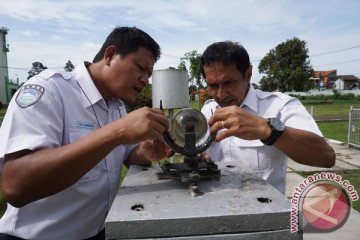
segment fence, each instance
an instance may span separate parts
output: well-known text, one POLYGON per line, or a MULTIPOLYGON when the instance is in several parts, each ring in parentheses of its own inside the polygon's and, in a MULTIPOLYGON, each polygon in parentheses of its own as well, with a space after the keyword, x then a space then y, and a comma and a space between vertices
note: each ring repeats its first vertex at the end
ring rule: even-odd
POLYGON ((314 116, 314 108, 312 105, 311 107, 308 112, 309 112, 309 113, 313 118, 314 116))
POLYGON ((359 148, 360 148, 360 109, 356 109, 351 106, 350 108, 349 117, 349 121, 348 140, 348 146, 353 146, 359 148))
MULTIPOLYGON (((321 91, 315 90, 311 90, 307 92, 284 92, 284 94, 291 95, 308 96, 326 95, 329 96, 334 95, 334 91, 332 90, 325 90, 321 91)), ((359 96, 360 94, 360 90, 337 90, 340 95, 350 94, 354 94, 355 96, 359 96)))

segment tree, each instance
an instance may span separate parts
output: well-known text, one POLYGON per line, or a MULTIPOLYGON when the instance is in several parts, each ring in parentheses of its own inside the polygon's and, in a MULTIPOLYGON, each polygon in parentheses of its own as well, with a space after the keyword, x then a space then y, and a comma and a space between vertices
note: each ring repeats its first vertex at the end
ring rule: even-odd
POLYGON ((293 39, 287 40, 276 46, 276 49, 271 49, 267 55, 261 60, 258 67, 260 73, 267 74, 260 81, 260 89, 267 91, 273 91, 278 88, 281 91, 307 91, 314 87, 314 82, 309 79, 313 76, 313 69, 310 63, 308 53, 308 49, 306 46, 306 42, 294 37, 293 39))
POLYGON ((69 59, 64 68, 64 70, 66 70, 68 72, 72 72, 73 71, 75 67, 74 66, 70 60, 69 59))
POLYGON ((189 88, 189 94, 191 101, 194 101, 195 100, 195 96, 197 91, 197 86, 193 85, 190 85, 189 88))
POLYGON ((44 70, 48 68, 45 66, 40 62, 35 62, 33 63, 32 64, 32 69, 27 73, 29 74, 27 78, 28 79, 29 79, 34 76, 38 74, 44 70))
POLYGON ((187 70, 186 65, 186 61, 188 61, 190 70, 189 71, 190 78, 189 79, 189 83, 192 85, 196 85, 200 88, 204 88, 203 81, 201 74, 200 66, 201 62, 201 54, 200 54, 196 52, 198 51, 194 50, 193 51, 185 53, 183 58, 180 59, 180 64, 178 65, 178 69, 183 69, 187 70))

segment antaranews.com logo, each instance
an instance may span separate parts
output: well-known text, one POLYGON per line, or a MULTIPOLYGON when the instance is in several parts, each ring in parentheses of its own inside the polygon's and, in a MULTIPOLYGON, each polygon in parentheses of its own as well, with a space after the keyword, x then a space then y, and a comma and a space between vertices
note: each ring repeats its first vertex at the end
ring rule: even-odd
POLYGON ((352 202, 359 199, 358 193, 348 180, 342 180, 342 176, 335 173, 323 172, 319 173, 316 173, 304 179, 294 190, 291 201, 292 205, 291 212, 291 232, 296 232, 301 231, 306 232, 319 233, 335 231, 344 225, 350 214, 352 202))

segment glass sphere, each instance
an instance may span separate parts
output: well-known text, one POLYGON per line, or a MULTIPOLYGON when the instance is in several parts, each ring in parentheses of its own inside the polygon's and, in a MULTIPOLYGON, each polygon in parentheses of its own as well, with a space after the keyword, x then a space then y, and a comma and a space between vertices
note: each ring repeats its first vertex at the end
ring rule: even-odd
POLYGON ((206 140, 210 134, 210 129, 208 125, 205 117, 200 111, 190 108, 183 108, 176 113, 173 118, 171 122, 171 132, 173 136, 177 141, 179 146, 185 146, 185 134, 188 133, 188 134, 195 133, 196 147, 201 146, 206 140))

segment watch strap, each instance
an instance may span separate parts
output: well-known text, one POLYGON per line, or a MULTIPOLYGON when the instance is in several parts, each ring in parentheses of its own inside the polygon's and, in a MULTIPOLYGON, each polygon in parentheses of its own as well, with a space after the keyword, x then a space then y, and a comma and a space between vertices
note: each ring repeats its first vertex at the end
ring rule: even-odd
POLYGON ((280 131, 274 128, 274 127, 271 123, 270 119, 269 117, 267 122, 271 129, 271 133, 269 137, 267 138, 269 139, 263 140, 259 140, 264 144, 270 146, 274 144, 282 134, 283 132, 284 131, 280 131))

